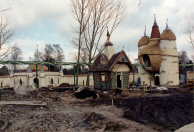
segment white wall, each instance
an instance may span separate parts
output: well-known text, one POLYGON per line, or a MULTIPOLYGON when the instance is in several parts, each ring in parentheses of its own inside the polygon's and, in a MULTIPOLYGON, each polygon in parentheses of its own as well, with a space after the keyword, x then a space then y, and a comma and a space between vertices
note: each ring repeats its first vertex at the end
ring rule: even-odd
POLYGON ((108 58, 109 61, 110 59, 111 58, 114 53, 115 55, 115 51, 113 46, 105 46, 104 53, 108 58))
MULTIPOLYGON (((39 87, 48 87, 51 81, 51 77, 53 80, 53 86, 58 86, 62 83, 65 83, 74 84, 74 75, 67 75, 61 76, 59 72, 45 72, 45 77, 40 77, 41 73, 39 74, 38 75, 39 83, 39 87)), ((14 76, 4 76, 0 77, 0 82, 3 81, 2 86, 5 87, 14 87, 14 81, 15 79, 15 83, 20 83, 20 78, 22 81, 22 85, 32 85, 34 82, 35 77, 36 79, 36 74, 37 73, 33 72, 31 77, 27 76, 29 74, 26 72, 24 73, 14 73, 14 76)), ((86 83, 87 75, 79 75, 78 85, 82 86, 84 80, 84 85, 86 85, 86 83)), ((94 85, 93 79, 93 75, 91 73, 89 80, 90 87, 94 85)))
POLYGON ((164 56, 162 56, 163 61, 162 61, 160 69, 160 85, 179 85, 179 72, 178 57, 164 56))

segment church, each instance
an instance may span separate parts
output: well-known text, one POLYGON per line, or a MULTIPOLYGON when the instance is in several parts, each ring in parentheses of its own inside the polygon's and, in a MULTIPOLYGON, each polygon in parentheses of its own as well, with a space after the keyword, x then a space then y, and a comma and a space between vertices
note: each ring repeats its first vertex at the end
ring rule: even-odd
POLYGON ((100 52, 97 56, 89 70, 89 72, 93 73, 94 88, 96 89, 105 90, 113 90, 117 88, 129 88, 129 82, 132 82, 132 79, 130 79, 130 71, 134 71, 135 70, 131 62, 124 51, 123 50, 117 53, 116 54, 112 42, 110 42, 110 35, 107 29, 107 40, 105 44, 104 45, 104 53, 102 53, 100 52))
POLYGON ((151 33, 150 38, 146 35, 146 27, 145 29, 144 36, 139 40, 138 45, 138 63, 146 66, 140 67, 138 67, 138 75, 141 79, 141 85, 146 84, 149 86, 151 85, 154 86, 161 85, 166 86, 179 85, 179 72, 178 57, 176 43, 176 37, 174 33, 169 29, 167 21, 166 23, 166 27, 164 31, 160 35, 159 27, 156 21, 156 17, 154 15, 154 24, 153 24, 151 33))

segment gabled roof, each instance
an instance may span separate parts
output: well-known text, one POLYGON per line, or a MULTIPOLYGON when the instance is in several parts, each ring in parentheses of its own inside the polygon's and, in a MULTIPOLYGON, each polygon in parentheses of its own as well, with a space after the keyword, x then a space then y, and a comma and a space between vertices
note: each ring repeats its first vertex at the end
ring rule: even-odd
POLYGON ((111 71, 113 70, 114 66, 118 63, 124 63, 128 65, 131 70, 135 70, 133 67, 132 63, 131 62, 123 50, 113 55, 107 64, 106 67, 108 69, 111 71), (127 60, 121 61, 123 60, 120 60, 123 55, 126 59, 127 60))
POLYGON ((133 67, 132 63, 130 61, 124 51, 120 51, 122 52, 119 52, 113 55, 109 61, 108 60, 107 56, 104 54, 100 55, 99 53, 98 57, 95 60, 91 67, 90 68, 89 72, 90 70, 90 72, 95 71, 111 71, 113 70, 115 65, 118 63, 123 64, 127 64, 131 70, 136 70, 133 67), (101 58, 103 57, 104 59, 105 57, 106 63, 102 64, 101 62, 101 58), (125 58, 125 60, 124 61, 119 59, 123 58, 121 57, 124 56, 125 58))
POLYGON ((105 68, 105 66, 108 62, 108 59, 106 55, 101 53, 102 54, 98 54, 94 62, 90 68, 89 70, 90 72, 95 71, 107 71, 109 70, 105 68), (103 64, 102 62, 103 60, 103 64))

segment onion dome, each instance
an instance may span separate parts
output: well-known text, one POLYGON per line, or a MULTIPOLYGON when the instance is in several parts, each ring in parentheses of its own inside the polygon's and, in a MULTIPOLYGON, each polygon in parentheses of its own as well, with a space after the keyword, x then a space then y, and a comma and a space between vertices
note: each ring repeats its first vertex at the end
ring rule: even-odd
POLYGON ((138 47, 140 47, 148 44, 149 42, 149 38, 150 37, 146 36, 146 25, 145 27, 144 36, 140 39, 138 43, 138 47))
POLYGON ((160 38, 160 33, 159 28, 157 24, 155 14, 154 15, 154 23, 152 27, 152 31, 151 34, 150 39, 155 38, 160 38))
POLYGON ((174 33, 169 29, 168 25, 167 21, 168 23, 168 19, 167 18, 166 27, 166 28, 162 33, 160 37, 161 40, 176 40, 176 37, 174 33))
POLYGON ((143 67, 144 69, 150 73, 159 73, 160 66, 162 61, 162 51, 159 45, 159 39, 157 40, 151 40, 140 52, 138 56, 140 62, 140 64, 145 65, 147 66, 143 67))
POLYGON ((30 65, 29 64, 28 71, 26 72, 31 73, 32 73, 30 65))
POLYGON ((44 71, 45 73, 43 65, 41 65, 41 71, 39 71, 43 73, 44 71))

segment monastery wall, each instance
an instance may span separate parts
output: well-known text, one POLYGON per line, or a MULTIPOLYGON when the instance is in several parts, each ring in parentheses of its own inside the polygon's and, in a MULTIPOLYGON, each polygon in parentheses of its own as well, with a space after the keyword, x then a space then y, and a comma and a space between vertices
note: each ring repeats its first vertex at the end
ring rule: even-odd
MULTIPOLYGON (((42 87, 49 87, 47 86, 53 82, 52 86, 58 86, 62 83, 65 83, 74 84, 74 75, 63 75, 61 76, 59 72, 46 72, 44 76, 42 73, 38 74, 39 86, 42 87), (52 82, 51 81, 52 78, 52 82)), ((29 77, 28 74, 29 73, 14 73, 14 75, 12 76, 0 76, 0 88, 1 86, 1 81, 2 83, 2 87, 14 87, 14 84, 19 83, 22 83, 22 85, 31 85, 35 82, 36 74, 34 71, 32 76, 29 77), (21 82, 20 81, 21 79, 21 82)), ((79 75, 78 85, 83 86, 83 80, 85 86, 86 84, 87 75, 79 75)), ((93 80, 93 76, 91 73, 89 81, 90 86, 93 86, 94 84, 93 80)))

